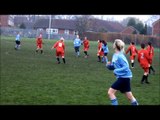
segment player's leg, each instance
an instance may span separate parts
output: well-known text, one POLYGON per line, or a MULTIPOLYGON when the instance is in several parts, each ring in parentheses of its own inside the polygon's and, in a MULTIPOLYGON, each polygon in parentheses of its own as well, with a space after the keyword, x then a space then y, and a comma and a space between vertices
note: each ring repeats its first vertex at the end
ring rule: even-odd
MULTIPOLYGON (((141 80, 141 84, 145 83, 144 82, 144 81, 148 81, 148 71, 147 69, 143 67, 144 73, 141 80)), ((148 83, 149 83, 150 82, 148 82, 148 83)))
POLYGON ((59 53, 60 52, 56 51, 56 57, 58 64, 60 64, 59 53))
POLYGON ((64 53, 63 51, 61 54, 62 59, 64 64, 66 63, 64 53))
POLYGON ((78 55, 78 47, 75 47, 75 51, 77 57, 78 55))
POLYGON ((131 64, 131 68, 134 68, 134 56, 132 56, 134 55, 130 56, 131 64))
POLYGON ((40 49, 42 55, 43 53, 43 49, 41 44, 40 49))
POLYGON ((125 92, 126 97, 128 98, 132 105, 138 105, 138 103, 134 96, 133 95, 131 91, 131 87, 130 84, 131 78, 122 78, 123 82, 122 84, 123 84, 121 88, 121 92, 122 90, 124 94, 125 92))
POLYGON ((145 72, 146 76, 145 83, 149 84, 151 82, 148 82, 148 78, 149 68, 150 67, 145 68, 145 72))
POLYGON ((119 91, 121 88, 122 81, 121 78, 118 78, 112 85, 109 89, 108 91, 108 95, 111 101, 111 104, 114 105, 118 105, 118 101, 115 95, 118 89, 119 91))
POLYGON ((130 100, 132 106, 133 105, 139 105, 136 99, 133 95, 131 91, 130 92, 126 92, 125 94, 128 99, 130 100))
POLYGON ((101 61, 99 52, 97 53, 98 61, 99 63, 101 61))
POLYGON ((150 60, 149 73, 150 75, 151 73, 151 69, 153 72, 154 75, 155 73, 155 71, 153 67, 152 66, 152 57, 150 60))
POLYGON ((115 95, 115 94, 117 90, 113 89, 114 88, 109 88, 108 93, 109 98, 110 98, 112 106, 113 105, 118 105, 118 101, 115 95))
POLYGON ((36 53, 38 53, 39 49, 40 49, 38 44, 37 46, 36 53))
POLYGON ((79 46, 78 48, 77 46, 77 56, 80 56, 79 46))

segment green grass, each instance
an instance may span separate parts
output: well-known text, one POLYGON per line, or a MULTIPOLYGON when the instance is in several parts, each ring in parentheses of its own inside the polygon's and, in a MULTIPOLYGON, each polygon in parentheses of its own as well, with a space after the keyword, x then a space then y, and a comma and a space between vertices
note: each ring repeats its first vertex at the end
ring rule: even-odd
MULTIPOLYGON (((61 59, 61 64, 56 64, 55 50, 51 50, 52 45, 57 41, 51 40, 44 40, 43 50, 44 48, 44 54, 35 54, 36 45, 35 43, 35 39, 31 39, 25 38, 22 41, 22 45, 19 51, 14 50, 15 43, 13 37, 1 37, 0 49, 1 51, 1 75, 0 84, 0 104, 3 105, 110 105, 110 101, 107 95, 107 90, 116 79, 115 78, 112 71, 110 71, 105 68, 105 64, 97 62, 97 42, 89 42, 91 43, 89 51, 89 58, 85 59, 82 47, 80 48, 81 52, 81 56, 78 58, 75 57, 73 46, 73 41, 65 41, 66 47, 66 52, 65 56, 66 60, 66 64, 63 64, 61 59)), ((158 49, 155 49, 155 55, 153 65, 156 71, 156 75, 150 75, 148 80, 152 83, 148 85, 147 84, 141 85, 140 82, 143 72, 136 60, 135 67, 132 71, 133 73, 133 78, 131 83, 132 89, 133 94, 137 99, 140 105, 160 105, 160 88, 159 53, 160 53, 158 49)), ((124 94, 117 92, 117 97, 120 105, 130 105, 129 101, 125 98, 124 94)), ((110 60, 114 51, 112 49, 112 43, 109 43, 110 52, 108 56, 110 60)), ((127 55, 128 61, 129 59, 129 55, 127 55)))

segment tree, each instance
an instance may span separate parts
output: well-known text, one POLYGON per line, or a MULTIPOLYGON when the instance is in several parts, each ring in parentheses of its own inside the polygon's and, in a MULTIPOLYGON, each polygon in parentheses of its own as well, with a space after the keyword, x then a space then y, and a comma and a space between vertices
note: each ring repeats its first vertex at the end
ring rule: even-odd
POLYGON ((143 29, 142 29, 140 34, 142 34, 146 35, 147 33, 147 25, 146 23, 143 29))
POLYGON ((124 19, 120 22, 123 26, 125 26, 126 27, 128 23, 131 18, 135 20, 136 23, 142 22, 137 18, 133 17, 128 17, 124 19))
POLYGON ((21 23, 19 27, 19 28, 23 29, 26 29, 26 27, 24 23, 21 23))
POLYGON ((150 16, 146 22, 148 25, 149 26, 151 27, 153 22, 154 22, 159 19, 160 19, 160 15, 150 15, 150 16))
POLYGON ((83 33, 87 31, 88 29, 89 31, 89 22, 90 24, 89 19, 92 17, 89 15, 82 15, 84 16, 77 17, 75 21, 76 21, 75 26, 76 24, 76 29, 81 37, 83 37, 83 33))
POLYGON ((127 26, 131 26, 135 27, 136 26, 136 22, 134 18, 130 18, 132 19, 128 19, 130 20, 128 21, 127 26))
POLYGON ((141 34, 142 34, 144 27, 144 26, 142 22, 138 23, 135 25, 135 27, 140 33, 141 34))

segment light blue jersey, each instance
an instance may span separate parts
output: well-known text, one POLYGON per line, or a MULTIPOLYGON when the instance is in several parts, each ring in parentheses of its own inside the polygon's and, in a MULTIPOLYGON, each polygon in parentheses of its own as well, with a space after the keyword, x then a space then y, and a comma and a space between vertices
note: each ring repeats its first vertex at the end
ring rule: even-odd
POLYGON ((123 53, 121 52, 117 53, 114 53, 112 58, 112 62, 109 66, 108 64, 107 67, 109 70, 115 70, 113 71, 116 77, 119 78, 131 78, 132 77, 132 73, 130 69, 129 70, 129 65, 127 60, 123 53))
POLYGON ((20 41, 20 34, 17 34, 15 39, 16 41, 20 41))
POLYGON ((78 47, 81 46, 81 40, 78 38, 76 38, 73 43, 74 43, 74 47, 78 47))
POLYGON ((103 43, 102 45, 102 48, 104 53, 109 53, 109 50, 107 44, 106 47, 103 43))

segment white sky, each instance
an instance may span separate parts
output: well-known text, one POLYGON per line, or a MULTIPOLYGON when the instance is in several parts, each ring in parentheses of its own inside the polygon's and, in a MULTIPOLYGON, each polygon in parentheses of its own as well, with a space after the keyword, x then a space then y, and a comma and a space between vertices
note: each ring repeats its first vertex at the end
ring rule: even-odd
MULTIPOLYGON (((129 17, 133 17, 137 18, 143 22, 147 21, 151 16, 152 15, 103 15, 103 18, 104 20, 109 19, 113 19, 115 21, 121 21, 126 18, 129 17)), ((102 18, 102 15, 93 15, 98 18, 102 18)))

